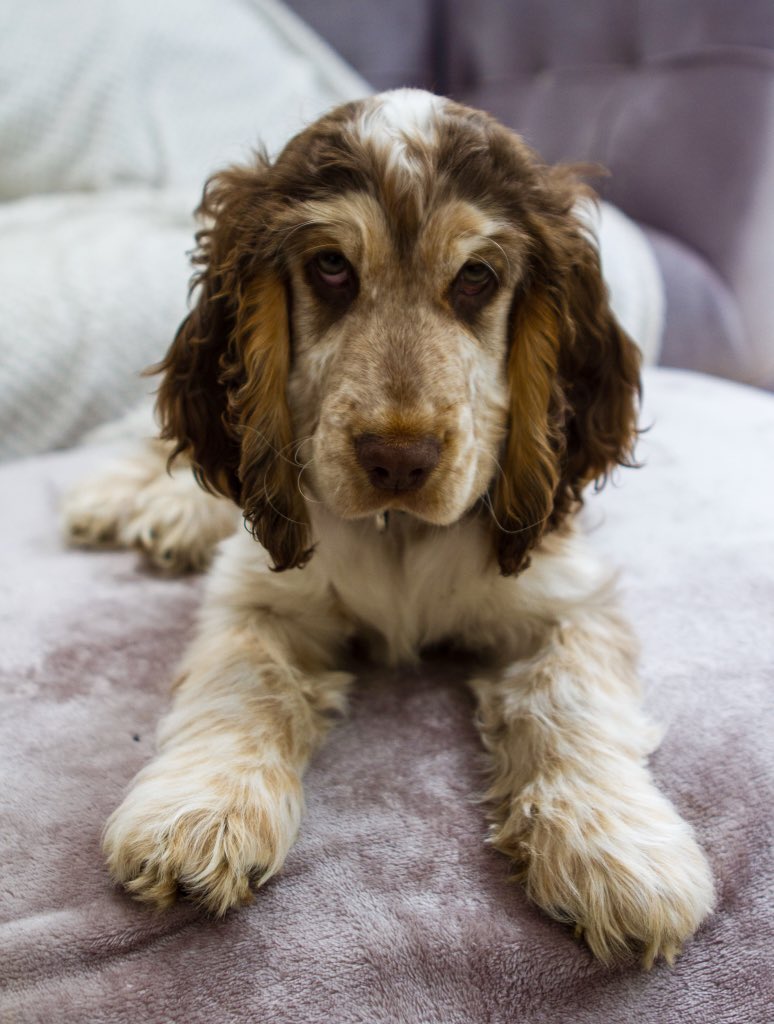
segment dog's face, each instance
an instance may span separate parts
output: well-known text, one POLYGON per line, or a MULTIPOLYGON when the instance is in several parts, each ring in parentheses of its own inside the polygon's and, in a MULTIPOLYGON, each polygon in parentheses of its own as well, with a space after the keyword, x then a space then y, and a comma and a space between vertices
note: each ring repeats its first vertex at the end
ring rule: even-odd
POLYGON ((366 517, 384 509, 398 509, 443 526, 458 520, 488 490, 507 425, 509 408, 505 369, 508 313, 525 259, 525 238, 502 206, 473 201, 455 184, 455 169, 442 169, 454 154, 443 151, 443 104, 430 94, 408 92, 367 104, 341 130, 340 142, 357 151, 359 188, 314 197, 294 210, 286 254, 292 301, 293 359, 288 396, 296 437, 311 439, 300 448, 304 487, 342 518, 366 517))
POLYGON ((298 449, 305 468, 301 484, 341 518, 357 518, 388 509, 400 509, 432 523, 446 525, 456 521, 488 490, 508 421, 508 393, 505 376, 505 343, 517 250, 513 230, 466 202, 419 191, 405 197, 412 223, 390 222, 378 197, 366 196, 333 198, 318 213, 318 225, 298 232, 304 250, 290 262, 295 354, 288 395, 297 437, 311 439, 298 449), (421 211, 409 208, 413 202, 424 204, 421 211))
POLYGON ((485 115, 422 92, 404 89, 340 108, 292 140, 274 164, 260 157, 253 167, 226 171, 209 182, 201 209, 212 223, 199 235, 199 302, 180 330, 164 362, 159 402, 165 436, 190 453, 202 481, 237 500, 279 568, 303 564, 310 552, 305 501, 321 501, 337 516, 352 520, 396 508, 433 524, 449 525, 468 513, 488 515, 502 571, 517 572, 545 529, 556 526, 578 500, 583 486, 629 457, 634 431, 639 356, 610 313, 596 253, 572 210, 582 190, 568 170, 547 167, 514 135, 485 115))

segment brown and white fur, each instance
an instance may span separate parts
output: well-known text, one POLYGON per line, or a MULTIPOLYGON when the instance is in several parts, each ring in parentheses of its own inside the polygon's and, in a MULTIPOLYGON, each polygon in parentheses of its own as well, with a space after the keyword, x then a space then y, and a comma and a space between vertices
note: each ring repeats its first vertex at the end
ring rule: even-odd
POLYGON ((107 824, 104 843, 111 872, 136 898, 164 907, 180 888, 217 915, 251 898, 251 889, 279 871, 300 826, 304 767, 345 698, 352 677, 336 668, 354 637, 366 638, 377 658, 396 664, 415 659, 425 647, 451 641, 480 654, 473 680, 482 740, 491 757, 491 842, 516 863, 529 896, 555 918, 575 925, 603 961, 632 946, 649 966, 660 954, 670 961, 712 908, 714 885, 691 829, 655 787, 645 763, 656 736, 639 708, 634 639, 616 608, 610 577, 585 545, 573 522, 584 486, 633 461, 639 355, 610 312, 596 251, 573 210, 584 190, 570 168, 546 166, 520 139, 487 116, 420 91, 402 90, 341 107, 293 139, 273 164, 265 157, 217 175, 205 189, 197 256, 197 301, 162 363, 158 405, 163 439, 71 497, 66 518, 74 541, 138 544, 161 566, 198 568, 238 522, 237 504, 253 536, 240 528, 223 543, 212 570, 197 634, 181 665, 172 709, 161 726, 158 751, 107 824))

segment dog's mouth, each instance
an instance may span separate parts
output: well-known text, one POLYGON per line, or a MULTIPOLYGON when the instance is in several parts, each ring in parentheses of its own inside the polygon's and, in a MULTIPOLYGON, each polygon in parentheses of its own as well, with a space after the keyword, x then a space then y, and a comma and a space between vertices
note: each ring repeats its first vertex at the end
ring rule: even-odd
POLYGON ((360 479, 354 481, 355 485, 349 492, 349 500, 345 503, 337 501, 334 495, 330 501, 323 496, 324 503, 341 518, 348 520, 373 520, 380 530, 385 529, 392 515, 405 516, 428 525, 447 526, 457 521, 466 510, 468 503, 455 494, 439 471, 438 479, 429 481, 426 486, 412 490, 388 491, 360 479))

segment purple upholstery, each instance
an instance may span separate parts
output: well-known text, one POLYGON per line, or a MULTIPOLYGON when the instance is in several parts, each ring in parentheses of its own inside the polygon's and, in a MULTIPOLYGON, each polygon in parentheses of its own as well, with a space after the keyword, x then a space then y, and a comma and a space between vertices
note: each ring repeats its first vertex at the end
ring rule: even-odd
POLYGON ((356 0, 289 0, 288 5, 322 36, 378 91, 408 84, 441 93, 446 90, 438 32, 438 5, 432 0, 392 0, 388 3, 363 5, 356 0))
POLYGON ((769 0, 584 0, 584 4, 566 0, 430 0, 415 4, 369 5, 366 19, 363 6, 341 0, 293 0, 292 4, 378 88, 410 84, 430 87, 491 112, 523 133, 548 160, 592 160, 609 168, 610 178, 597 184, 602 194, 636 220, 677 243, 658 245, 668 296, 665 363, 767 385, 774 385, 774 320, 770 314, 770 289, 774 274, 774 4, 769 0), (697 346, 682 328, 698 310, 705 343, 697 346), (696 273, 701 260, 709 273, 696 273))

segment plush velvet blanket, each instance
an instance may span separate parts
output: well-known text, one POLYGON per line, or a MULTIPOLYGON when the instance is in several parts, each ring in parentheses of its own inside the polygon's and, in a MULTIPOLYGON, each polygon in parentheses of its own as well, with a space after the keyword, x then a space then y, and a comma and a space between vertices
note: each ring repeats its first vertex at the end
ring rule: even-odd
POLYGON ((87 554, 62 547, 56 511, 63 490, 99 459, 91 450, 9 464, 0 473, 3 555, 0 579, 0 742, 2 831, 0 835, 0 1020, 15 1024, 89 1022, 325 1024, 481 1024, 487 1022, 689 1024, 764 1024, 774 1017, 772 870, 774 619, 774 398, 739 386, 658 370, 647 376, 642 471, 621 473, 619 485, 590 500, 587 516, 595 542, 621 567, 624 602, 643 640, 642 672, 648 708, 667 730, 652 765, 659 783, 696 828, 718 878, 718 909, 672 969, 660 963, 648 974, 632 962, 605 969, 571 935, 528 903, 503 858, 484 844, 481 761, 462 665, 438 659, 408 673, 364 668, 347 718, 338 725, 307 775, 308 810, 299 840, 284 869, 246 908, 214 923, 184 903, 163 916, 144 910, 111 886, 98 849, 101 826, 135 772, 149 757, 175 663, 190 632, 201 581, 162 579, 141 569, 132 553, 87 554))

